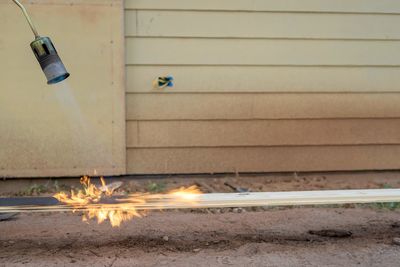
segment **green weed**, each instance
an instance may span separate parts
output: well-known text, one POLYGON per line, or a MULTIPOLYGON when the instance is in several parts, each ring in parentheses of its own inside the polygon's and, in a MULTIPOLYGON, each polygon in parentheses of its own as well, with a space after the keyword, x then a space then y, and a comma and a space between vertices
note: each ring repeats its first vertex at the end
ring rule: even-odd
POLYGON ((166 188, 166 184, 165 183, 161 183, 149 182, 147 185, 147 190, 152 193, 159 193, 164 192, 166 188))

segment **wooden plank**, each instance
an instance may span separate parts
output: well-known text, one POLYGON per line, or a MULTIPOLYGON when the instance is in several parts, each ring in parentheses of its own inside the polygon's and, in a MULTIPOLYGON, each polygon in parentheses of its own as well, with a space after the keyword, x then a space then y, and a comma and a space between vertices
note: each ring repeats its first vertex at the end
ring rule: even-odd
POLYGON ((173 88, 168 88, 162 91, 172 93, 193 92, 287 92, 400 92, 400 67, 322 67, 256 66, 127 66, 127 92, 161 92, 153 89, 152 82, 157 77, 171 75, 175 78, 175 84, 173 88))
POLYGON ((278 39, 274 40, 258 39, 202 39, 168 38, 127 38, 126 43, 127 52, 126 57, 126 64, 139 64, 177 65, 303 65, 366 66, 400 66, 400 41, 370 41, 326 40, 284 40, 278 39))
POLYGON ((377 94, 272 94, 205 94, 127 94, 127 120, 206 120, 229 119, 291 119, 356 118, 400 118, 400 112, 399 106, 400 100, 400 94, 395 93, 377 94))
POLYGON ((127 147, 132 148, 195 147, 274 146, 323 145, 354 145, 377 144, 400 144, 400 119, 351 119, 347 120, 271 120, 207 121, 128 121, 127 126, 127 147))
POLYGON ((41 33, 50 35, 58 50, 62 59, 72 76, 63 83, 48 87, 45 78, 29 46, 33 36, 21 12, 12 1, 1 1, 0 14, 0 58, 7 63, 0 66, 1 77, 0 84, 2 91, 0 99, 0 177, 35 177, 78 176, 84 174, 93 174, 96 169, 98 175, 113 175, 126 173, 125 114, 124 43, 123 22, 123 6, 121 0, 81 1, 30 1, 29 10, 41 33))
POLYGON ((200 207, 210 207, 214 206, 233 207, 270 206, 303 205, 338 204, 386 202, 398 202, 400 199, 400 189, 371 189, 367 190, 332 190, 310 191, 276 192, 256 192, 252 193, 204 194, 199 196, 195 206, 200 207))
POLYGON ((302 0, 301 2, 297 0, 255 0, 251 1, 247 0, 193 0, 189 1, 185 0, 125 0, 125 8, 129 9, 184 10, 212 10, 235 11, 280 11, 303 12, 353 12, 357 13, 361 12, 370 13, 400 13, 400 3, 396 0, 354 0, 350 1, 346 0, 302 0))
MULTIPOLYGON (((121 204, 102 204, 102 210, 114 210, 119 208, 123 205, 125 209, 146 210, 201 208, 232 207, 276 206, 311 205, 341 204, 362 203, 375 203, 396 202, 400 201, 400 189, 366 189, 362 190, 331 190, 309 191, 273 192, 222 193, 202 194, 194 194, 188 195, 192 201, 188 201, 178 196, 162 195, 154 195, 155 198, 146 203, 132 203, 131 207, 126 198, 122 197, 113 197, 122 200, 121 204)), ((10 203, 21 202, 19 198, 9 199, 0 199, 0 212, 47 212, 72 211, 74 207, 64 205, 60 206, 56 205, 52 206, 29 205, 30 198, 26 198, 22 201, 28 205, 19 206, 14 205, 8 206, 3 204, 10 203)), ((76 208, 80 211, 83 211, 98 207, 100 205, 90 204, 76 208)), ((50 203, 54 203, 53 198, 39 198, 39 202, 50 203)))
POLYGON ((177 37, 200 37, 223 38, 298 38, 333 39, 400 39, 400 30, 395 26, 400 24, 400 16, 361 14, 328 14, 314 13, 310 14, 298 13, 266 13, 259 12, 255 13, 241 12, 201 12, 191 11, 127 10, 125 14, 127 36, 177 37))
POLYGON ((50 206, 54 206, 62 204, 62 203, 57 200, 56 198, 52 197, 19 197, 11 198, 1 197, 0 200, 0 208, 9 207, 18 207, 27 206, 25 207, 34 206, 43 207, 50 206))
POLYGON ((310 147, 260 147, 238 148, 187 148, 143 149, 127 149, 128 174, 180 174, 203 173, 250 172, 289 172, 312 171, 336 171, 377 170, 400 169, 400 146, 396 145, 375 145, 371 146, 330 146, 320 147, 316 146, 310 147))

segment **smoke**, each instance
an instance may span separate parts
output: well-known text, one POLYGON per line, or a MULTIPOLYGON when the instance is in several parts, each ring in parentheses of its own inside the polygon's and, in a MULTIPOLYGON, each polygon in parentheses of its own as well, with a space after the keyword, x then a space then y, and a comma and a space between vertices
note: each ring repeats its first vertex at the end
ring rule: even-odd
POLYGON ((74 93, 74 89, 69 85, 66 80, 55 85, 54 92, 60 108, 65 117, 64 119, 68 125, 69 131, 63 134, 64 141, 65 140, 72 145, 66 149, 70 149, 73 153, 68 153, 75 157, 74 162, 77 159, 82 159, 80 164, 88 164, 80 167, 88 170, 83 174, 92 175, 96 168, 107 163, 112 163, 112 158, 109 149, 106 145, 106 140, 102 140, 103 133, 100 131, 95 131, 96 128, 94 122, 91 121, 83 111, 74 93), (89 162, 91 166, 88 166, 89 162))
POLYGON ((77 101, 72 89, 66 80, 55 85, 55 94, 58 101, 59 105, 67 119, 70 125, 82 132, 86 132, 88 129, 87 123, 87 119, 83 115, 81 108, 77 101))

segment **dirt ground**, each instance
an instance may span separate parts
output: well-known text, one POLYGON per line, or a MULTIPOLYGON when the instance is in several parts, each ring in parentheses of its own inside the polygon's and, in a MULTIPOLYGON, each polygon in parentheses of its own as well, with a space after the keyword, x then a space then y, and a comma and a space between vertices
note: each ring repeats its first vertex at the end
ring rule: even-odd
MULTIPOLYGON (((225 209, 154 212, 143 218, 124 223, 120 228, 112 228, 106 223, 99 225, 95 222, 83 223, 79 214, 64 213, 19 215, 12 220, 0 222, 0 266, 269 266, 400 266, 400 246, 394 241, 400 237, 400 208, 396 205, 376 205, 355 205, 320 207, 272 208, 262 207, 247 209, 225 209)), ((202 176, 164 178, 150 177, 146 179, 134 177, 117 178, 125 181, 122 192, 145 191, 165 191, 182 185, 197 184, 206 192, 262 191, 367 188, 400 188, 400 173, 396 172, 368 173, 301 174, 289 174, 235 177, 225 176, 202 176)), ((76 180, 61 180, 57 182, 46 180, 33 182, 29 180, 16 182, 0 181, 0 192, 1 196, 49 194, 56 189, 73 186, 78 187, 76 180)))

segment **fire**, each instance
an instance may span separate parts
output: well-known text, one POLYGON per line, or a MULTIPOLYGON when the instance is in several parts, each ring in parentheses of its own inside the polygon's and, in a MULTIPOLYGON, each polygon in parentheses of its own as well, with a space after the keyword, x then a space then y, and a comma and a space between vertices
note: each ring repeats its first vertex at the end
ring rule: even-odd
POLYGON ((96 219, 99 224, 108 220, 113 227, 119 227, 122 222, 128 221, 136 217, 142 218, 146 213, 146 209, 138 210, 137 206, 146 207, 146 203, 151 207, 151 203, 158 200, 157 205, 153 206, 159 209, 163 208, 162 200, 166 204, 175 204, 190 203, 194 204, 201 192, 195 185, 187 188, 183 187, 173 190, 166 194, 132 194, 122 197, 116 197, 112 198, 114 191, 123 184, 119 182, 107 185, 102 177, 100 178, 101 186, 99 187, 93 184, 88 176, 83 176, 80 181, 83 186, 83 190, 76 192, 72 190, 69 194, 63 192, 57 193, 54 197, 61 202, 74 208, 73 212, 84 209, 82 220, 86 222, 91 219, 96 219))

